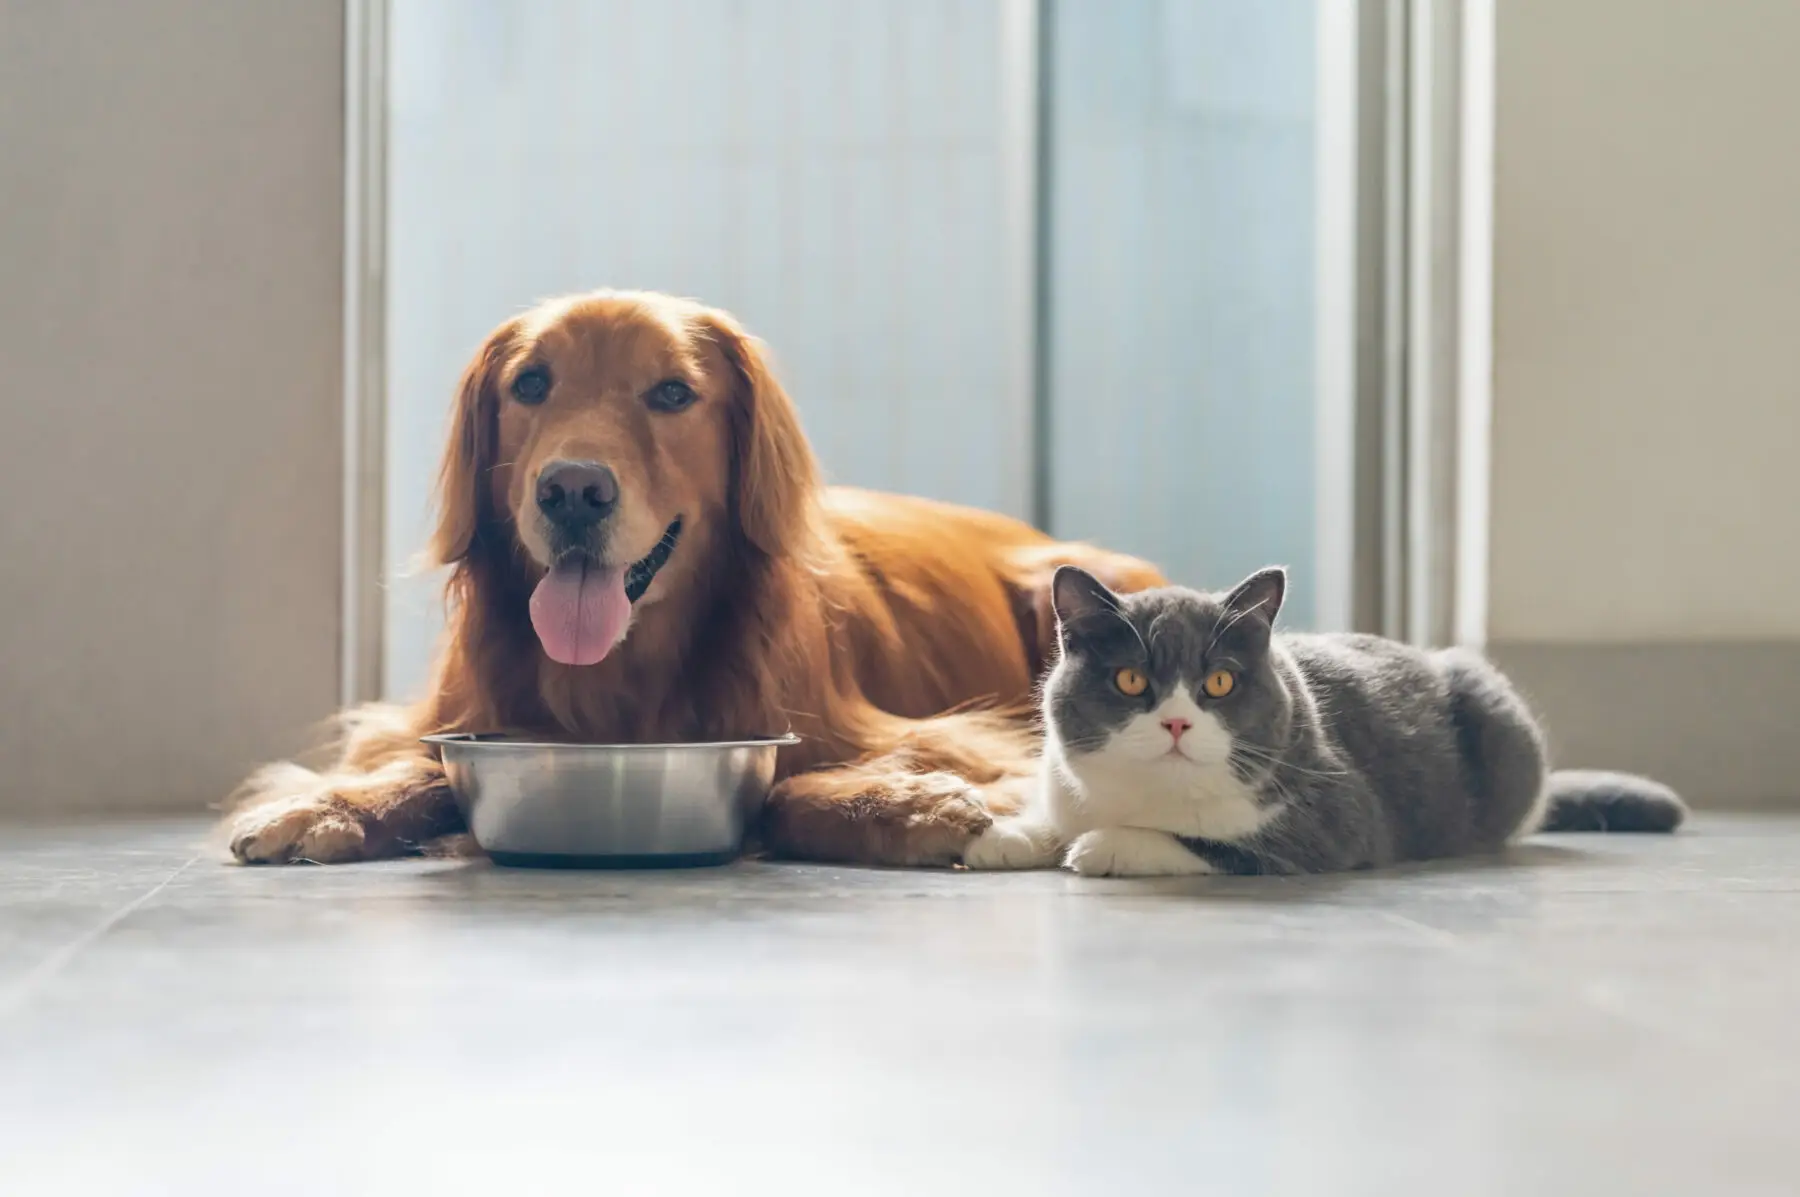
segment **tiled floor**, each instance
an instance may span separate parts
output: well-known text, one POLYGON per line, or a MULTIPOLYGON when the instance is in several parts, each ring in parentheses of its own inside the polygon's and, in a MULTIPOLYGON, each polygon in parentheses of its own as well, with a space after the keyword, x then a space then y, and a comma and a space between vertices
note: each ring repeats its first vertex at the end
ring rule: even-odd
POLYGON ((1800 1193, 1800 819, 1707 816, 1677 837, 1567 837, 1522 847, 1507 861, 1335 879, 1090 882, 1055 874, 1005 876, 754 865, 678 874, 554 874, 449 862, 248 870, 198 855, 195 824, 0 830, 0 1194, 135 1193, 1128 1193, 1549 1195, 1800 1193))

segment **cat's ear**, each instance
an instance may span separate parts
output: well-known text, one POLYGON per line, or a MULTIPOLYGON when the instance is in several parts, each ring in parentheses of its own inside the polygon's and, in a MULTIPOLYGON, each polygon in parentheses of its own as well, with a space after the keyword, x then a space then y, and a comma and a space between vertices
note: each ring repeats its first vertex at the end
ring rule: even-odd
POLYGON ((1272 566, 1256 571, 1231 591, 1224 601, 1225 610, 1236 625, 1265 630, 1271 629, 1284 601, 1287 579, 1285 568, 1272 566))
POLYGON ((1119 599, 1104 584, 1091 574, 1076 566, 1062 564, 1054 573, 1051 590, 1052 606, 1060 628, 1097 615, 1115 614, 1119 608, 1119 599))

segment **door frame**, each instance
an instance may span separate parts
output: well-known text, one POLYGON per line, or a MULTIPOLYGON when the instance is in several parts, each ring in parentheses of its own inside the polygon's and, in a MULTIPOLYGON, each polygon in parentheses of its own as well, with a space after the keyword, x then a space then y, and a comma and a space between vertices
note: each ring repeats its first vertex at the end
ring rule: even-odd
POLYGON ((345 154, 342 361, 343 456, 340 699, 345 707, 380 698, 383 688, 386 393, 386 237, 388 87, 387 82, 388 0, 344 0, 345 92, 343 137, 345 154))
POLYGON ((1322 9, 1339 3, 1357 10, 1357 155, 1354 389, 1354 511, 1351 626, 1424 646, 1483 645, 1486 639, 1489 457, 1492 410, 1492 329, 1495 29, 1495 0, 1319 0, 1322 9))

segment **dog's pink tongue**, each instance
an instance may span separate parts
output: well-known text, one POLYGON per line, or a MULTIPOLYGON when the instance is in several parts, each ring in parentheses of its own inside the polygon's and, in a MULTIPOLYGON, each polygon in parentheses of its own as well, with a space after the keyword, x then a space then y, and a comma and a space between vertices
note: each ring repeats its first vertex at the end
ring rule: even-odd
POLYGON ((529 604, 533 626, 547 655, 559 663, 581 666, 594 665, 606 657, 623 634, 631 612, 622 569, 602 569, 587 562, 569 561, 548 573, 535 589, 529 604))

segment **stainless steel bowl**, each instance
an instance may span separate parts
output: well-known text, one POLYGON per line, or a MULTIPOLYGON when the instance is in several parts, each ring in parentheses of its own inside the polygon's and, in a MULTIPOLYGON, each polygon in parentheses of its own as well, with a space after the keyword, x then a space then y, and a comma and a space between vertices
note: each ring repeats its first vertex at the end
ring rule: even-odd
POLYGON ((439 749, 456 800, 477 843, 501 865, 582 868, 684 867, 727 863, 741 852, 746 832, 760 812, 773 780, 778 749, 798 743, 795 736, 729 742, 643 745, 589 745, 527 741, 500 736, 436 735, 423 738, 439 749))

